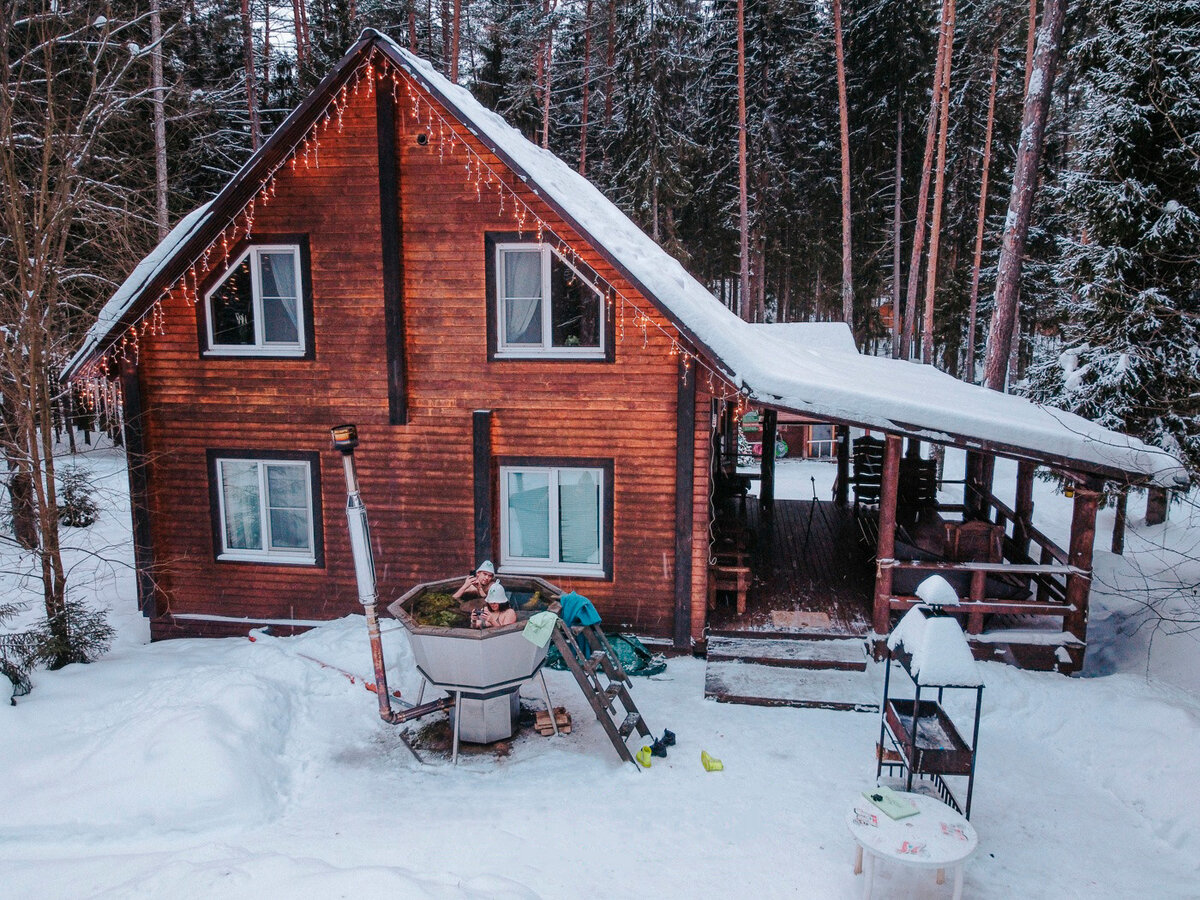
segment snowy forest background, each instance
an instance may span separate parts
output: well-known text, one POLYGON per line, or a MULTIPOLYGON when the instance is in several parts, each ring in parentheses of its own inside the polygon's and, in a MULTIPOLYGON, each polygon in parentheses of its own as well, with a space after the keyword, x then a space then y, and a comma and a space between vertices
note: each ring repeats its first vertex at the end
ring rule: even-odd
POLYGON ((176 221, 216 192, 368 26, 377 28, 429 60, 537 142, 579 169, 727 304, 758 321, 848 320, 866 351, 915 356, 968 380, 982 380, 988 347, 1004 363, 992 386, 1020 391, 1166 447, 1200 469, 1200 0, 862 0, 163 0, 0 0, 0 354, 0 428, 12 511, 4 535, 36 553, 50 620, 68 603, 57 535, 62 498, 54 467, 55 429, 80 412, 56 378, 105 299, 176 221), (988 335, 1027 101, 1045 86, 1050 110, 1031 192, 1032 215, 1017 274, 1012 352, 988 335), (1036 65, 1035 32, 1061 13, 1061 50, 1045 81, 1036 65), (899 331, 910 317, 912 341, 899 331))

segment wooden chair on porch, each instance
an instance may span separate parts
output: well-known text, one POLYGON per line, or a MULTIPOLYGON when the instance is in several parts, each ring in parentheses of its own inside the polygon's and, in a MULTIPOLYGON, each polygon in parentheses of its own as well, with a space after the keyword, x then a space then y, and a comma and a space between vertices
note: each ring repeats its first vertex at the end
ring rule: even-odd
POLYGON ((734 593, 736 601, 736 611, 739 616, 745 614, 747 593, 752 582, 752 571, 747 565, 722 560, 719 556, 717 560, 709 566, 708 579, 708 609, 713 610, 716 606, 717 593, 721 591, 734 593))
POLYGON ((974 520, 965 522, 945 522, 945 543, 943 555, 946 559, 956 562, 975 562, 998 563, 1003 562, 1003 547, 1004 529, 1002 525, 982 520, 974 520))

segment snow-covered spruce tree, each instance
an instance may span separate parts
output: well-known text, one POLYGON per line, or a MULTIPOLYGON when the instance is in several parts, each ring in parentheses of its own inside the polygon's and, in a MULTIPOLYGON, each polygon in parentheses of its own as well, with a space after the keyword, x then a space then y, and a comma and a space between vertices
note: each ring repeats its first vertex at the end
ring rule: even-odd
POLYGON ((1081 94, 1073 146, 1062 182, 1062 199, 1077 224, 1073 233, 1061 235, 1060 276, 1068 295, 1060 345, 1043 353, 1033 371, 1031 389, 1034 398, 1061 406, 1179 453, 1200 477, 1200 66, 1200 0, 1092 0, 1092 30, 1076 48, 1081 94))

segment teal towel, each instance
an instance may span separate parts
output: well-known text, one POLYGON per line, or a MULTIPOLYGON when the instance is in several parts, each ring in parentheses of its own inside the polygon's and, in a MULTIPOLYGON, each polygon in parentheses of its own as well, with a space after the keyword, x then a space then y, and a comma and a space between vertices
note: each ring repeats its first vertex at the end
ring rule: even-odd
POLYGON ((545 647, 550 639, 558 617, 553 612, 543 611, 535 614, 528 620, 523 631, 523 636, 537 647, 545 647))
POLYGON ((562 595, 559 599, 562 610, 562 618, 566 624, 588 626, 600 623, 601 619, 594 606, 589 599, 573 591, 562 595))

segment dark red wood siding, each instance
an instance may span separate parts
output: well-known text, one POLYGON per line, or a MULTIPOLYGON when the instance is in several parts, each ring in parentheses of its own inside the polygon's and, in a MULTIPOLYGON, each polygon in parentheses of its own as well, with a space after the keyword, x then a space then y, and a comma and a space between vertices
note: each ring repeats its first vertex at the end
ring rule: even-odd
MULTIPOLYGON (((274 199, 255 216, 256 233, 307 233, 311 258, 315 358, 311 360, 216 359, 200 356, 193 306, 179 295, 166 302, 167 334, 146 337, 139 360, 148 416, 147 441, 152 473, 153 543, 160 598, 156 635, 220 632, 224 627, 170 619, 171 613, 321 620, 359 610, 343 513, 345 498, 339 454, 329 449, 329 426, 354 421, 362 438, 357 457, 363 497, 369 508, 381 597, 386 602, 415 582, 470 570, 474 562, 472 412, 491 409, 492 456, 611 458, 614 472, 613 577, 609 580, 559 576, 553 579, 592 598, 607 620, 669 636, 674 608, 675 452, 677 361, 665 336, 652 325, 643 332, 627 309, 613 363, 487 360, 484 233, 514 230, 510 199, 501 218, 497 196, 467 185, 465 151, 437 131, 422 145, 403 90, 395 119, 401 201, 407 425, 390 425, 375 101, 365 90, 347 106, 340 135, 331 128, 322 141, 319 168, 280 171, 274 199), (212 540, 205 452, 213 447, 320 452, 325 568, 216 562, 212 540)), ((703 628, 707 547, 708 397, 702 377, 697 392, 693 635, 703 628)), ((667 323, 620 275, 518 182, 519 189, 546 222, 657 326, 667 323)), ((462 128, 456 133, 499 172, 503 166, 462 128)))

